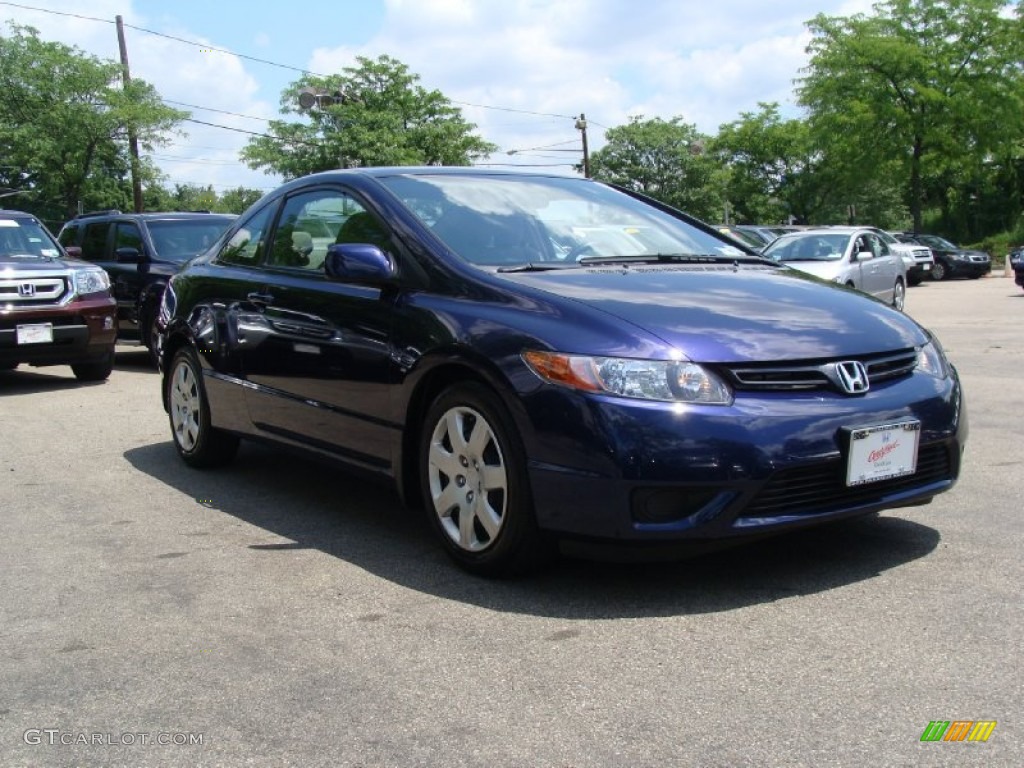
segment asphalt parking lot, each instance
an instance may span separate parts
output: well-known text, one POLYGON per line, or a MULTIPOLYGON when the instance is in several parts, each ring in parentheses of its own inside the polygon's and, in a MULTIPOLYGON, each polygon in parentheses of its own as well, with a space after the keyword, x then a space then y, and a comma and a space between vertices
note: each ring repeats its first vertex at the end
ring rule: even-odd
POLYGON ((938 334, 964 383, 972 427, 959 486, 929 504, 682 562, 622 565, 567 559, 535 578, 500 583, 465 576, 448 561, 419 520, 401 509, 394 494, 308 460, 245 444, 232 467, 212 472, 189 471, 175 456, 159 397, 159 380, 141 347, 122 346, 110 381, 80 386, 65 367, 0 373, 0 765, 7 766, 777 766, 1024 766, 1021 515, 1024 292, 1006 278, 924 284, 908 291, 907 312, 938 334), (932 720, 997 720, 988 742, 920 742, 921 734, 932 720))

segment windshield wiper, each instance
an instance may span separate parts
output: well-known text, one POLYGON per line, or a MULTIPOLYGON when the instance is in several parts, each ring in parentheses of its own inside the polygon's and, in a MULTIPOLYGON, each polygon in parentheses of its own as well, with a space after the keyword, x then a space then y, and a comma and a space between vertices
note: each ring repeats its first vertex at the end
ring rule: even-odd
POLYGON ((498 267, 496 271, 500 273, 511 273, 541 271, 545 271, 574 268, 578 266, 575 262, 528 262, 520 264, 498 267))
POLYGON ((580 264, 639 263, 733 263, 739 261, 757 261, 759 258, 743 254, 742 256, 714 254, 666 253, 621 256, 583 256, 576 262, 580 264))

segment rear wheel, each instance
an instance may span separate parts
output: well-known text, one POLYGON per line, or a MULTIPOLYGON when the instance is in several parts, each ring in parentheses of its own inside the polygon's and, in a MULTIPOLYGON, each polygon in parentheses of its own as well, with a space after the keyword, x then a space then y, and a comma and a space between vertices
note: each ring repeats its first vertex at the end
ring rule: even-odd
POLYGON ((80 381, 99 381, 106 380, 110 375, 112 371, 114 362, 114 352, 112 351, 102 357, 88 362, 74 364, 70 365, 76 378, 80 381))
POLYGON ((154 367, 158 367, 157 343, 159 332, 157 324, 157 317, 154 313, 143 326, 145 335, 143 339, 145 345, 149 353, 150 360, 154 367))
POLYGON ((948 277, 948 270, 944 263, 936 261, 932 268, 931 275, 932 279, 936 281, 942 281, 948 277))
POLYGON ((508 576, 533 570, 551 558, 554 552, 554 543, 537 529, 527 477, 525 454, 506 408, 492 391, 477 383, 463 383, 445 390, 434 402, 427 413, 420 440, 420 477, 422 494, 431 524, 449 555, 465 570, 484 576, 508 576))
POLYGON ((192 467, 205 468, 226 464, 232 460, 237 451, 239 443, 238 436, 213 428, 200 368, 193 352, 186 346, 175 353, 166 382, 170 424, 176 449, 180 457, 192 467))

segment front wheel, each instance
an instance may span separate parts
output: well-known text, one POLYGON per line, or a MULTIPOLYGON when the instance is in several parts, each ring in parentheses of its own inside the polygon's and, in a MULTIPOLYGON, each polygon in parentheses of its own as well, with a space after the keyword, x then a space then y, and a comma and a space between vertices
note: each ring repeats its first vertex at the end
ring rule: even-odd
POLYGON ((893 293, 892 306, 899 311, 903 311, 905 302, 906 290, 902 281, 903 280, 897 280, 894 286, 893 293))
POLYGON ((112 351, 97 359, 83 363, 72 364, 71 367, 76 378, 80 381, 90 382, 106 380, 110 375, 113 369, 114 361, 114 352, 112 351))
POLYGON ((477 383, 463 383, 445 390, 429 408, 422 430, 419 450, 421 490, 431 524, 449 555, 464 569, 483 576, 508 576, 534 570, 553 554, 553 543, 537 529, 527 477, 525 454, 506 408, 492 391, 477 383))
POLYGON ((239 441, 237 436, 214 428, 212 424, 201 371, 194 353, 186 346, 175 353, 166 382, 170 424, 176 450, 181 458, 189 465, 198 468, 207 468, 226 464, 232 460, 238 449, 239 441))

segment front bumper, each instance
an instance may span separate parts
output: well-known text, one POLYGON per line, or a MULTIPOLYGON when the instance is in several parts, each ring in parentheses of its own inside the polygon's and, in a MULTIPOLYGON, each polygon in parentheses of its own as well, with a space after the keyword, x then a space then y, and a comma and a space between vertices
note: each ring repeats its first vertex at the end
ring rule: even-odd
POLYGON ((991 272, 991 260, 987 259, 983 261, 951 259, 949 262, 952 276, 961 277, 981 277, 991 272))
POLYGON ((116 305, 112 298, 93 298, 73 301, 63 306, 44 306, 13 309, 0 309, 0 363, 25 363, 38 366, 75 364, 93 361, 113 353, 117 334, 116 305), (18 326, 49 324, 52 328, 52 341, 36 343, 19 343, 18 326))
POLYGON ((953 487, 959 475, 961 454, 967 435, 967 419, 956 374, 943 381, 916 373, 902 381, 887 383, 863 396, 781 393, 743 394, 731 407, 686 407, 584 397, 565 391, 549 390, 527 399, 535 431, 527 439, 530 479, 539 526, 559 534, 638 543, 733 540, 924 502, 953 487), (914 419, 922 426, 915 474, 851 487, 846 485, 846 429, 914 419))

